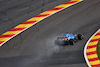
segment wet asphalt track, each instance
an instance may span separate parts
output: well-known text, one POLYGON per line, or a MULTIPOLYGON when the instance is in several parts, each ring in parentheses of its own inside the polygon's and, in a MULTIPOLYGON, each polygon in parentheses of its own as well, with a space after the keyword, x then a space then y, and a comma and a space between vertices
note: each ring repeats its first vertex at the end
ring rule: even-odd
MULTIPOLYGON (((0 47, 0 67, 87 67, 87 65, 85 62, 83 53, 85 44, 90 37, 94 32, 100 28, 100 0, 84 0, 84 2, 78 4, 62 11, 44 20, 27 30, 11 40, 4 45, 5 46, 0 47), (75 34, 78 33, 83 33, 84 37, 84 39, 74 44, 76 45, 61 46, 56 46, 54 43, 54 39, 55 41, 56 37, 60 36, 66 33, 67 32, 71 32, 75 34)), ((6 25, 2 26, 3 23, 0 22, 1 23, 0 28, 3 31, 0 31, 0 35, 1 34, 6 31, 15 26, 23 21, 24 21, 32 16, 32 14, 35 15, 41 12, 41 5, 40 8, 35 12, 37 13, 29 12, 29 14, 22 12, 24 14, 18 14, 18 17, 16 14, 17 17, 12 17, 15 22, 15 24, 10 23, 10 19, 7 23, 7 20, 6 18, 8 17, 2 18, 0 18, 1 19, 6 21, 6 23, 4 24, 8 23, 11 24, 13 26, 7 25, 10 27, 6 28, 7 27, 6 25), (18 23, 16 22, 19 21, 18 23), (4 28, 4 31, 3 30, 4 28)), ((57 1, 57 4, 56 1, 54 2, 53 2, 44 8, 51 8, 63 1, 57 1), (55 5, 51 5, 55 3, 56 3, 55 5)), ((12 9, 16 12, 14 8, 10 8, 12 9)), ((22 0, 25 1, 27 2, 27 0, 22 0)), ((10 11, 7 13, 10 15, 9 13, 10 11)), ((63 0, 64 3, 65 0, 63 0)), ((15 1, 17 0, 12 0, 15 1)), ((36 0, 38 1, 40 0, 36 0)), ((7 8, 6 6, 5 8, 7 8)), ((18 8, 20 8, 19 6, 18 8)), ((13 14, 11 15, 13 16, 13 14)))

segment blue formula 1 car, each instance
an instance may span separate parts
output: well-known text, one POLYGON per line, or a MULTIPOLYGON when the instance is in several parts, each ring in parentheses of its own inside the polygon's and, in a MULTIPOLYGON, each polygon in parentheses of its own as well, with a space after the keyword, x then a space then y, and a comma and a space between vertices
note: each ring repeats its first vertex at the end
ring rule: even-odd
POLYGON ((61 37, 57 37, 57 39, 55 41, 56 44, 59 45, 68 45, 69 44, 74 45, 74 42, 78 42, 76 41, 81 40, 83 39, 83 35, 82 34, 78 34, 74 35, 71 33, 67 33, 61 37))

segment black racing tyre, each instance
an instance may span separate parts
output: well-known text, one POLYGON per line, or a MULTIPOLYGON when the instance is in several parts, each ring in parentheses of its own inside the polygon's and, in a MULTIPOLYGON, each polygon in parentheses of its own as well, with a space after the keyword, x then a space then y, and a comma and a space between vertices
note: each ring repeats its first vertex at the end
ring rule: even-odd
POLYGON ((69 40, 69 44, 74 45, 74 40, 70 39, 72 40, 69 40))
POLYGON ((82 40, 83 39, 83 35, 82 34, 78 34, 77 36, 79 40, 82 40))

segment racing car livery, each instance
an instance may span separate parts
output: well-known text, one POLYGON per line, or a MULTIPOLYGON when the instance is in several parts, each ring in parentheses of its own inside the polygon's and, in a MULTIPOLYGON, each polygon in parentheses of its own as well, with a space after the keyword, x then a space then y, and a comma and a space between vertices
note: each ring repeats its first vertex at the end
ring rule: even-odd
POLYGON ((68 45, 69 44, 74 45, 74 42, 78 42, 76 41, 81 40, 83 39, 83 35, 82 34, 78 34, 74 35, 71 33, 67 33, 61 37, 57 37, 57 39, 55 41, 56 44, 59 45, 68 45))

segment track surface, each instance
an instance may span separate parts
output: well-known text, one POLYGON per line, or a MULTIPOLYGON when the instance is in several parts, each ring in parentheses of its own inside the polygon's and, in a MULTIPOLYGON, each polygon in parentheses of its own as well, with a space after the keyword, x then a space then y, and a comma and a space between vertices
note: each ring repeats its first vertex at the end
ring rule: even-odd
MULTIPOLYGON (((64 10, 44 20, 32 27, 26 31, 22 33, 5 44, 4 46, 0 47, 0 66, 3 67, 79 67, 87 67, 87 65, 85 62, 83 52, 84 52, 84 48, 85 44, 90 37, 96 30, 100 28, 100 7, 100 1, 98 0, 83 0, 85 1, 81 3, 64 10), (83 33, 85 39, 78 42, 74 44, 76 45, 70 46, 72 45, 64 46, 56 46, 54 43, 54 39, 55 41, 56 37, 60 36, 66 33, 67 32, 71 32, 76 34, 77 33, 83 33)), ((0 26, 1 27, 0 29, 4 29, 4 30, 0 32, 0 34, 8 30, 12 27, 15 26, 23 21, 28 18, 32 16, 31 14, 26 15, 29 17, 24 16, 24 14, 20 15, 18 15, 22 17, 22 15, 24 19, 18 18, 14 20, 16 24, 13 24, 11 22, 7 22, 12 24, 13 25, 10 27, 6 28, 8 26, 4 25, 2 27, 2 23, 0 26), (20 22, 17 21, 19 20, 20 22)), ((58 1, 57 4, 53 5, 55 2, 52 3, 45 7, 47 8, 51 8, 62 2, 58 1), (49 7, 50 6, 52 7, 49 7)), ((40 7, 40 11, 41 13, 41 8, 43 7, 40 7)), ((40 12, 36 12, 37 14, 40 12)), ((35 15, 34 13, 33 15, 35 15)), ((63 1, 64 3, 64 0, 63 1)))

